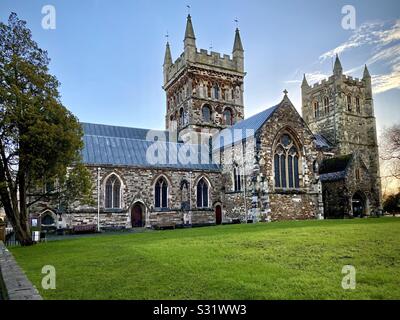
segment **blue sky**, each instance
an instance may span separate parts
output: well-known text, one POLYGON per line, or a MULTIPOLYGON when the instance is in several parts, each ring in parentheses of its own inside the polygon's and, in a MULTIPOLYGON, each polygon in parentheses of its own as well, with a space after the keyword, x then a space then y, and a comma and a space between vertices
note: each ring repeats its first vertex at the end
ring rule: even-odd
POLYGON ((231 54, 235 27, 234 19, 238 17, 245 54, 245 66, 247 73, 245 81, 245 111, 246 117, 279 102, 286 87, 295 106, 300 110, 300 82, 304 72, 311 84, 331 74, 332 55, 339 52, 344 70, 355 77, 362 77, 362 66, 367 62, 374 81, 376 115, 379 129, 400 121, 400 0, 328 1, 285 1, 236 1, 198 1, 74 0, 0 0, 0 20, 4 22, 12 10, 27 22, 40 46, 47 50, 51 59, 51 71, 61 82, 62 101, 81 121, 150 128, 164 128, 165 97, 162 87, 162 68, 165 45, 165 35, 168 30, 173 59, 177 59, 183 48, 183 40, 187 9, 189 3, 197 40, 197 47, 231 54), (350 3, 356 10, 356 30, 346 30, 341 27, 342 7, 350 3), (49 4, 56 8, 56 30, 46 30, 42 28, 42 7, 49 4))

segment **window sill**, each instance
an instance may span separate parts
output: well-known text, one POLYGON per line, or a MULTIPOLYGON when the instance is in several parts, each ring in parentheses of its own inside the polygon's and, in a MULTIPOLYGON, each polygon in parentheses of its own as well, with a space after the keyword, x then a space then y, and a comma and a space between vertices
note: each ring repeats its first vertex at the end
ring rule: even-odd
POLYGON ((123 209, 119 208, 106 208, 102 211, 105 213, 123 213, 124 211, 123 209))
POLYGON ((280 194, 305 194, 306 192, 306 190, 302 188, 283 188, 276 188, 274 189, 275 193, 280 194))
POLYGON ((240 194, 244 192, 245 191, 242 190, 238 191, 225 191, 225 194, 240 194))

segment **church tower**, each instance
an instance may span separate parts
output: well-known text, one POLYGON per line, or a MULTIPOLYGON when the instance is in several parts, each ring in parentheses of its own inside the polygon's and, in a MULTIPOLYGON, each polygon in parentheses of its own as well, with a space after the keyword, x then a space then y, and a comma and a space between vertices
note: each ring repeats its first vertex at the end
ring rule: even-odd
POLYGON ((244 118, 244 105, 243 101, 244 81, 244 52, 239 30, 236 28, 232 56, 224 54, 222 57, 219 53, 202 49, 198 50, 196 46, 196 39, 191 17, 188 14, 184 40, 184 50, 177 60, 173 63, 169 43, 167 42, 163 67, 164 79, 164 89, 166 93, 166 129, 178 131, 180 139, 196 138, 207 139, 216 132, 231 125, 244 118))
POLYGON ((371 78, 367 66, 365 66, 362 79, 354 78, 344 75, 342 66, 339 57, 336 55, 333 71, 333 75, 319 83, 310 86, 304 76, 301 87, 302 97, 302 113, 304 119, 314 133, 322 134, 336 149, 335 156, 341 156, 353 154, 357 154, 365 164, 371 176, 373 183, 371 187, 375 192, 377 206, 380 206, 380 183, 379 158, 375 117, 371 83, 371 78))

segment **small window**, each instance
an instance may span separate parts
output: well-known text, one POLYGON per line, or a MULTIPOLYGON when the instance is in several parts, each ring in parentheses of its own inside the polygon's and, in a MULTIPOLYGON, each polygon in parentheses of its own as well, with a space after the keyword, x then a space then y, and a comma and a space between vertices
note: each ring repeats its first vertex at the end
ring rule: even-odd
POLYGON ((215 99, 219 99, 220 94, 219 93, 220 89, 219 91, 219 87, 218 85, 214 85, 213 90, 214 88, 214 97, 215 99))
POLYGON ((233 120, 232 111, 228 108, 224 110, 224 112, 223 116, 225 125, 233 125, 233 120))
POLYGON ((207 86, 207 94, 208 98, 211 98, 211 86, 207 86))
POLYGON ((330 98, 326 97, 324 99, 324 110, 326 115, 329 114, 330 110, 329 105, 329 99, 330 98))
POLYGON ((234 191, 237 192, 242 190, 242 179, 240 170, 239 166, 235 165, 233 171, 234 187, 234 191))
POLYGON ((358 97, 356 97, 356 109, 357 113, 361 113, 360 98, 358 97))
POLYGON ((181 126, 185 125, 184 124, 184 118, 185 116, 183 108, 181 108, 179 114, 180 127, 181 126))
POLYGON ((357 181, 360 181, 360 169, 358 168, 356 168, 355 172, 355 176, 357 181))
POLYGON ((209 207, 208 192, 208 184, 204 178, 201 178, 198 183, 197 186, 197 207, 200 208, 207 208, 209 207))
POLYGON ((167 199, 168 195, 168 186, 167 181, 162 177, 157 180, 157 181, 155 185, 155 191, 154 189, 155 195, 155 207, 158 208, 167 208, 168 203, 167 199))
POLYGON ((314 117, 317 118, 319 117, 319 104, 316 100, 314 103, 314 117))
POLYGON ((348 111, 350 111, 351 113, 352 109, 352 99, 351 95, 347 95, 347 105, 348 111))
POLYGON ((202 109, 202 113, 203 121, 208 123, 211 122, 211 109, 208 105, 204 105, 202 109))

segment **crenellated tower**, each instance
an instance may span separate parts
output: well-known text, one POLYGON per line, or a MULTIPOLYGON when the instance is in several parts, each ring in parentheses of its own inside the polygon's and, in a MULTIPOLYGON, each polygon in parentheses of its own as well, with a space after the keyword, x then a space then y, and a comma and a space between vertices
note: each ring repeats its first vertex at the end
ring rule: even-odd
POLYGON ((181 138, 185 140, 189 136, 200 136, 206 138, 218 131, 231 125, 244 118, 244 109, 243 96, 244 88, 243 83, 245 74, 244 69, 244 52, 239 30, 236 28, 232 56, 224 54, 222 57, 219 53, 202 49, 198 50, 196 46, 196 39, 191 17, 188 14, 184 40, 184 50, 177 60, 173 63, 169 43, 167 43, 163 68, 164 78, 164 89, 166 93, 166 128, 170 130, 177 130, 181 138))
POLYGON ((339 57, 336 55, 333 71, 333 75, 319 83, 310 86, 307 81, 305 75, 301 86, 302 98, 302 114, 304 119, 312 131, 322 135, 332 143, 336 150, 336 156, 346 155, 357 153, 366 165, 374 183, 373 188, 374 192, 377 196, 377 206, 380 206, 380 186, 379 157, 377 139, 376 124, 372 92, 371 79, 367 66, 365 66, 362 79, 355 78, 343 74, 343 69, 339 57))

